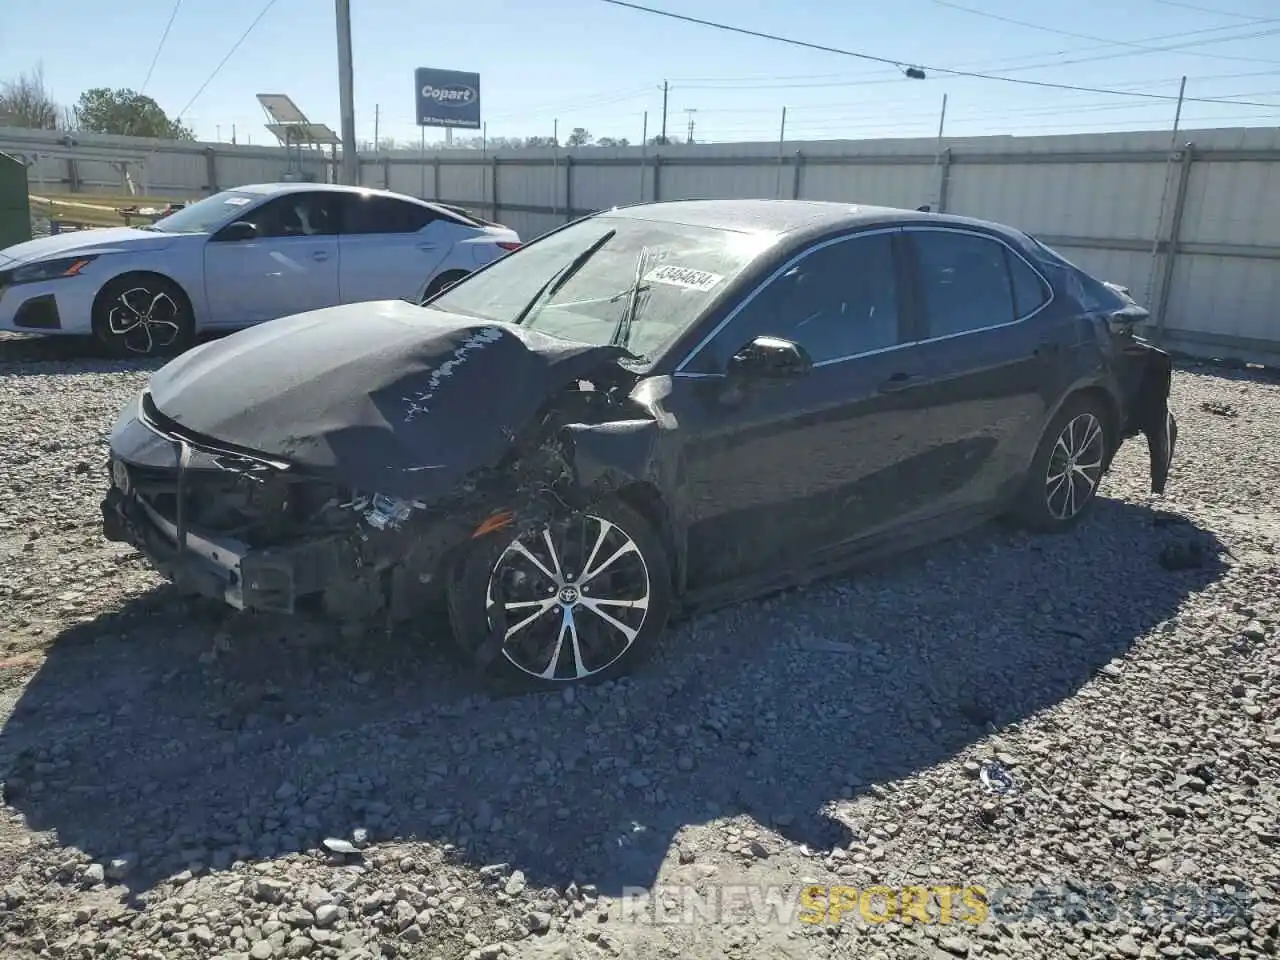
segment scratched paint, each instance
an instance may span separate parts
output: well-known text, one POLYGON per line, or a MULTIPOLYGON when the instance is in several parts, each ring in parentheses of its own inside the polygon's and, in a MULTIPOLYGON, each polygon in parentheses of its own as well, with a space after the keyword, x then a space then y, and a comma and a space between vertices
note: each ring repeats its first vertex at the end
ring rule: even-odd
POLYGON ((501 339, 503 331, 498 328, 487 327, 479 330, 469 336, 454 350, 449 359, 442 363, 429 377, 426 389, 414 395, 403 397, 408 406, 404 420, 405 424, 411 422, 418 416, 429 412, 430 403, 441 384, 455 373, 463 363, 467 355, 501 339))

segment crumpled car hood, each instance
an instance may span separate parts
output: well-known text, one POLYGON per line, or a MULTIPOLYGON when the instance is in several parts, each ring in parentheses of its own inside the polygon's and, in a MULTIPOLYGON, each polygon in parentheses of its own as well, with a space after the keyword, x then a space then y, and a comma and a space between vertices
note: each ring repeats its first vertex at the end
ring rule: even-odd
POLYGON ((621 348, 564 341, 532 330, 424 308, 400 300, 345 305, 278 319, 199 346, 176 358, 153 375, 149 389, 154 406, 163 417, 191 433, 293 463, 362 490, 428 501, 449 493, 468 472, 497 464, 515 437, 555 390, 629 354, 621 348))

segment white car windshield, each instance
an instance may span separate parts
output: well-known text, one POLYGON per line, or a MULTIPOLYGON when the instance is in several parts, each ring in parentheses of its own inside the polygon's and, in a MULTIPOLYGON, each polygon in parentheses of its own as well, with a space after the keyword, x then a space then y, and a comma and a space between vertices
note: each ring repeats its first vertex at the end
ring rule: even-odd
POLYGON ((651 359, 689 328, 747 265, 775 241, 775 235, 605 215, 588 218, 506 256, 428 303, 426 307, 507 323, 519 323, 557 337, 598 345, 621 341, 632 354, 651 359), (588 251, 589 255, 566 280, 562 272, 588 251), (634 297, 637 275, 642 280, 634 297))
POLYGON ((151 226, 155 231, 171 233, 210 233, 233 219, 238 212, 262 199, 262 195, 234 190, 227 190, 212 195, 158 220, 151 226))

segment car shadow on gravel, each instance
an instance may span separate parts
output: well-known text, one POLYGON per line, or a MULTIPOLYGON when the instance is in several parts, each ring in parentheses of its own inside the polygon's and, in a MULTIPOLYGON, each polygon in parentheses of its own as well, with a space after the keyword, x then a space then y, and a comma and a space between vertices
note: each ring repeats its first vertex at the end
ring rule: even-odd
POLYGON ((502 861, 523 870, 532 885, 595 884, 604 895, 652 883, 676 845, 714 843, 707 831, 683 832, 715 818, 748 816, 761 825, 766 849, 788 841, 822 849, 849 842, 849 811, 832 813, 831 805, 960 755, 986 734, 1071 698, 1141 637, 1175 615, 1184 599, 1223 574, 1214 535, 1187 522, 1166 523, 1149 509, 1105 499, 1090 523, 1063 537, 1035 538, 993 527, 860 573, 677 624, 655 661, 627 681, 568 693, 492 699, 479 681, 417 635, 341 641, 319 625, 230 615, 161 588, 59 636, 0 732, 0 771, 7 801, 29 824, 106 863, 133 895, 194 864, 216 869, 288 854, 322 858, 321 841, 363 828, 374 844, 404 839, 453 845, 452 857, 475 866, 502 861), (1168 571, 1158 559, 1170 546, 1201 543, 1189 569, 1168 571))
MULTIPOLYGON (((170 357, 142 358, 112 358, 96 340, 89 336, 47 336, 28 334, 0 334, 0 364, 7 376, 27 374, 42 376, 56 371, 40 364, 86 364, 85 368, 74 372, 103 372, 102 364, 127 365, 140 371, 159 368, 170 357)), ((222 332, 201 334, 196 343, 203 343, 227 335, 222 332)))

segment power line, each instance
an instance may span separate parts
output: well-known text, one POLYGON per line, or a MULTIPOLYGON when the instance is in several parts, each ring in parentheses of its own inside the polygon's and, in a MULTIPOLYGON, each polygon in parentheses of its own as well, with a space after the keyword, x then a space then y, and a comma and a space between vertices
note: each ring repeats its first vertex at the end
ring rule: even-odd
POLYGON ((1164 52, 1187 52, 1190 48, 1213 44, 1255 39, 1274 35, 1280 32, 1280 28, 1272 28, 1267 30, 1233 36, 1209 38, 1192 42, 1178 43, 1160 47, 1148 47, 1138 50, 1053 61, 1048 63, 1008 67, 1003 73, 1012 73, 1021 71, 1075 65, 1164 52))
POLYGON ((139 92, 144 94, 150 80, 182 2, 182 0, 176 0, 151 61, 141 88, 139 92))
POLYGON ((1174 0, 1155 0, 1155 2, 1167 6, 1176 7, 1221 16, 1231 17, 1253 22, 1263 22, 1261 18, 1257 18, 1250 15, 1206 7, 1174 0))
MULTIPOLYGON (((1113 48, 1121 44, 1115 41, 1107 41, 1101 45, 1057 51, 1037 55, 961 62, 959 68, 975 67, 1003 73, 1050 68, 1077 63, 1121 58, 1136 55, 1125 51, 1067 61, 1057 60, 1044 61, 1044 57, 1059 57, 1113 48), (1029 59, 1037 61, 1029 64, 1020 62, 1029 59)), ((1254 38, 1256 34, 1234 35, 1222 37, 1207 37, 1203 35, 1239 31, 1239 24, 1184 31, 1142 38, 1132 42, 1147 45, 1172 40, 1181 40, 1185 42, 1154 48, 1150 52, 1182 51, 1192 47, 1254 38), (1191 37, 1198 37, 1203 39, 1186 40, 1191 37)), ((673 78, 674 82, 685 83, 722 80, 726 82, 776 81, 781 80, 839 80, 841 84, 871 78, 883 77, 881 71, 875 71, 851 76, 847 74, 817 74, 782 76, 759 76, 740 78, 673 78)), ((891 81, 881 79, 868 82, 896 82, 902 78, 896 75, 891 81)))
MULTIPOLYGON (((848 103, 810 106, 788 106, 789 114, 798 124, 867 117, 867 111, 858 111, 848 103)), ((981 109, 974 113, 965 114, 963 107, 949 111, 947 121, 977 117, 1062 115, 1063 107, 1043 104, 1022 107, 981 109)), ((1071 114, 1120 111, 1146 111, 1164 107, 1162 103, 1150 102, 1135 103, 1110 101, 1079 104, 1071 107, 1071 114)), ((744 115, 777 117, 781 106, 766 108, 724 108, 702 109, 698 113, 710 115, 718 128, 727 125, 718 118, 744 115)), ((877 118, 905 118, 900 109, 920 108, 925 105, 920 100, 910 101, 876 102, 874 106, 878 110, 890 112, 873 114, 877 118)), ((1267 96, 1280 95, 1280 90, 1269 90, 1252 93, 1228 94, 1223 97, 1267 96)), ((755 121, 745 119, 728 121, 730 125, 737 127, 751 126, 755 121)), ((924 115, 936 118, 938 112, 935 106, 924 115)), ((1239 104, 1239 100, 1228 100, 1233 104, 1239 104)))
POLYGON ((173 119, 176 124, 215 78, 221 70, 268 12, 278 0, 267 0, 260 12, 236 41, 226 55, 183 108, 173 119))
MULTIPOLYGON (((1153 48, 1140 41, 1108 40, 1106 38, 1063 30, 969 7, 949 0, 930 0, 936 5, 984 18, 1046 33, 1077 39, 1123 46, 1139 50, 1156 51, 1163 48, 1153 48)), ((1280 61, 1254 57, 1191 51, 1188 55, 1217 59, 1247 61, 1274 64, 1280 64, 1280 61)), ((1277 18, 1255 20, 1258 24, 1280 22, 1277 18)))
MULTIPOLYGON (((1038 132, 1064 131, 1074 133, 1148 132, 1165 133, 1168 129, 1168 120, 1106 121, 1081 125, 1074 123, 1052 123, 1021 126, 1016 136, 1034 136, 1038 132)), ((870 124, 863 126, 854 124, 832 127, 806 127, 793 136, 788 135, 788 143, 810 141, 879 139, 878 134, 884 130, 884 124, 870 124)), ((700 139, 702 143, 777 143, 777 132, 759 128, 759 137, 736 135, 728 131, 722 136, 704 133, 700 139)), ((931 139, 936 132, 937 115, 902 125, 909 133, 897 133, 893 139, 931 139)), ((1242 121, 1264 119, 1251 115, 1234 115, 1223 117, 1183 117, 1188 124, 1182 130, 1215 129, 1219 121, 1228 120, 1242 121), (1203 127, 1190 126, 1202 122, 1210 125, 1203 127)), ((976 136, 991 135, 975 131, 958 136, 976 136)))
MULTIPOLYGON (((749 83, 770 79, 760 76, 736 78, 678 78, 672 81, 680 83, 682 89, 749 90, 753 89, 800 88, 808 89, 829 86, 857 86, 887 82, 898 83, 897 79, 890 81, 860 81, 855 78, 831 84, 802 83, 784 87, 776 83, 765 83, 754 86, 701 86, 700 81, 717 81, 727 83, 749 83)), ((1267 70, 1217 74, 1193 75, 1188 78, 1190 83, 1201 83, 1218 80, 1280 76, 1280 70, 1267 70)), ((1175 84, 1181 79, 1177 75, 1112 83, 1110 87, 1118 90, 1175 84)), ((778 80, 798 79, 793 76, 774 78, 778 80)), ((761 108, 775 113, 774 108, 761 108)))
MULTIPOLYGON (((923 70, 944 75, 1052 89, 1056 89, 1168 101, 1177 101, 1179 97, 1160 94, 1110 90, 1103 88, 1003 76, 930 66, 925 64, 913 64, 881 56, 848 50, 716 22, 644 6, 622 0, 599 0, 604 3, 725 31, 833 54, 879 63, 905 71, 914 70, 920 72, 918 79, 923 79, 923 70)), ((1237 104, 1275 109, 1280 109, 1280 104, 1231 102, 1237 104)), ((1184 98, 1184 102, 1220 102, 1209 98, 1184 98)))
MULTIPOLYGON (((807 113, 792 117, 791 110, 788 114, 796 129, 811 130, 816 128, 845 127, 852 125, 909 125, 913 123, 935 122, 938 116, 937 109, 908 112, 890 110, 871 113, 852 113, 847 111, 839 114, 814 115, 807 113)), ((962 110, 958 112, 949 111, 946 119, 949 126, 961 125, 1012 118, 1062 117, 1063 110, 1040 106, 1031 108, 962 110)), ((1147 116, 1142 122, 1168 122, 1150 118, 1150 112, 1157 104, 1087 104, 1072 111, 1072 116, 1107 114, 1121 112, 1142 113, 1147 116)), ((739 131, 760 129, 762 121, 720 117, 733 111, 718 111, 711 119, 704 122, 704 126, 712 126, 717 130, 739 131)), ((1013 129, 1021 129, 1021 124, 1014 124, 1013 129)), ((698 111, 710 114, 714 111, 698 111)))

